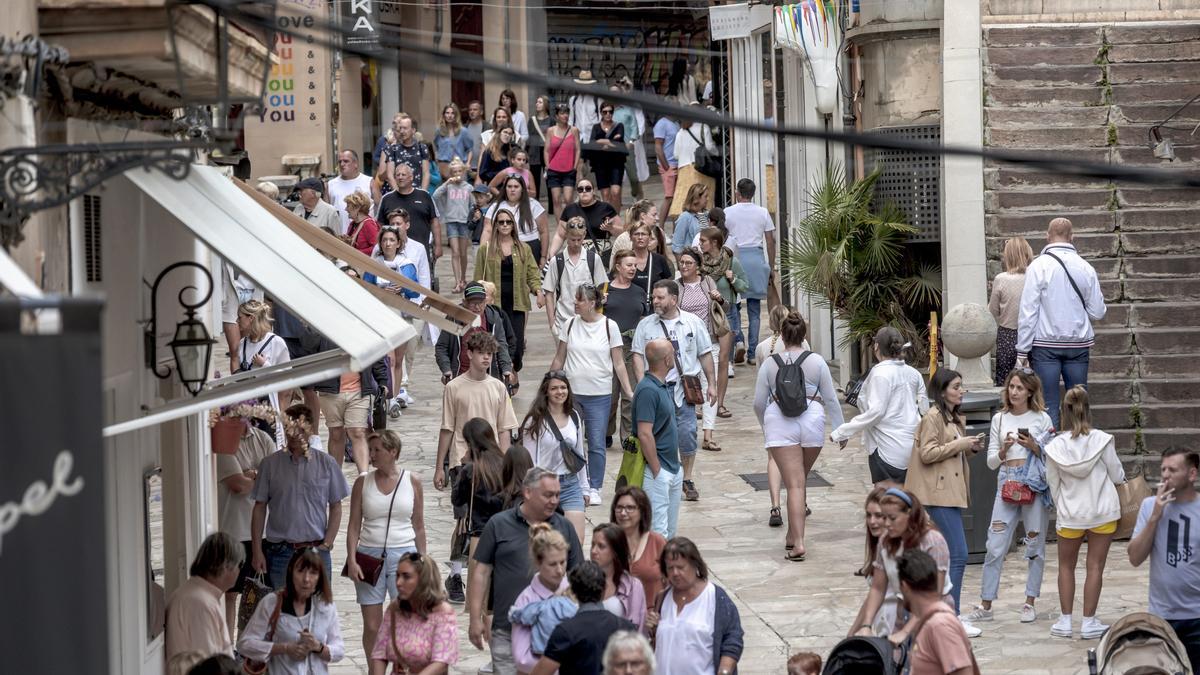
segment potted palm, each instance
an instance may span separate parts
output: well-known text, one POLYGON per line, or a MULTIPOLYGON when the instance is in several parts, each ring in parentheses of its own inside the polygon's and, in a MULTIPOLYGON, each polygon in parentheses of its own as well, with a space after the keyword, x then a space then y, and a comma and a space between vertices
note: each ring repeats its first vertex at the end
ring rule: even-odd
POLYGON ((270 405, 257 401, 245 401, 209 410, 209 422, 212 452, 219 454, 236 454, 247 425, 254 419, 262 420, 272 425, 276 418, 275 409, 270 405))
POLYGON ((809 195, 809 215, 801 221, 781 248, 781 273, 811 296, 821 299, 848 328, 843 344, 858 344, 860 357, 869 354, 868 341, 881 326, 890 325, 901 331, 914 346, 917 358, 922 358, 925 331, 913 317, 924 317, 941 305, 941 268, 935 264, 918 262, 907 249, 908 238, 918 230, 905 222, 903 214, 894 204, 873 204, 874 186, 881 172, 879 168, 860 180, 849 181, 840 166, 831 165, 809 195))

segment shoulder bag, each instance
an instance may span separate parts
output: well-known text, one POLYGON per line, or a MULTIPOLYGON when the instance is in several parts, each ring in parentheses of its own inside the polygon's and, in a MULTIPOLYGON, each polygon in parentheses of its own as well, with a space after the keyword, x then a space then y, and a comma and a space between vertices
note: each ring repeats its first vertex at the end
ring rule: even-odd
MULTIPOLYGON (((679 356, 678 352, 673 342, 673 352, 676 369, 681 383, 684 390, 684 398, 685 402, 693 406, 702 405, 705 401, 703 390, 699 375, 688 375, 684 373, 679 356)), ((665 338, 670 342, 670 337, 664 322, 660 319, 659 321, 660 327, 665 338)))
MULTIPOLYGON (((718 339, 730 333, 730 327, 727 315, 724 310, 723 301, 713 300, 710 295, 709 300, 710 328, 714 337, 718 339)), ((710 291, 718 289, 710 276, 704 277, 706 284, 710 291)))
MULTIPOLYGON (((575 453, 573 446, 566 442, 557 424, 551 416, 546 425, 555 437, 567 471, 572 474, 577 473, 586 466, 586 460, 575 453)), ((572 410, 569 418, 576 424, 577 434, 583 435, 583 430, 581 422, 576 411, 572 410)))
MULTIPOLYGON (((1036 496, 1031 487, 1021 480, 1011 479, 1006 479, 1002 485, 1000 494, 1002 501, 1016 505, 1024 505, 1031 504, 1035 500, 1036 496)), ((1003 420, 1003 413, 1001 413, 1001 423, 1003 420)), ((1003 439, 999 439, 999 443, 1003 443, 1003 439)))
POLYGON ((467 513, 461 518, 457 519, 453 530, 450 551, 450 561, 455 562, 465 562, 469 561, 471 520, 472 519, 476 485, 474 467, 472 467, 471 486, 471 496, 467 513))
POLYGON ((644 479, 645 457, 641 450, 640 442, 635 434, 631 434, 622 443, 622 459, 616 482, 616 490, 626 486, 642 487, 644 479))
MULTIPOLYGON (((277 591, 277 602, 269 622, 269 628, 264 638, 265 642, 272 643, 280 616, 283 602, 284 602, 284 591, 277 591)), ((268 662, 264 661, 260 661, 248 658, 244 658, 242 665, 242 672, 246 675, 265 675, 268 671, 268 662)))
MULTIPOLYGON (((387 539, 390 532, 390 521, 395 499, 405 477, 405 471, 401 470, 397 484, 393 491, 389 506, 382 557, 378 557, 356 550, 354 557, 363 574, 363 582, 374 587, 384 570, 387 554, 387 539)), ((348 560, 340 574, 344 577, 349 578, 348 560)), ((367 475, 366 480, 374 480, 373 476, 367 475)), ((364 481, 364 491, 366 486, 364 481)))
POLYGON ((697 143, 697 147, 694 153, 693 165, 700 174, 712 178, 718 178, 722 175, 723 171, 722 163, 719 157, 715 156, 709 152, 705 144, 700 142, 692 132, 691 127, 685 130, 692 139, 697 143))

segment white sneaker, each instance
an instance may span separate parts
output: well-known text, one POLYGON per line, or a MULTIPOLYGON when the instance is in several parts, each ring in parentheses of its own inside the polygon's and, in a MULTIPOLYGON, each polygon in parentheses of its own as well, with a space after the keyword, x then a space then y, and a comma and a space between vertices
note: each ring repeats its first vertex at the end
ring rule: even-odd
POLYGON ((1020 622, 1025 623, 1031 623, 1036 621, 1037 615, 1036 607, 1027 603, 1023 605, 1020 614, 1020 622))
POLYGON ((494 672, 493 665, 490 660, 488 663, 478 669, 477 672, 481 674, 489 674, 494 672))
POLYGON ((1101 623, 1098 618, 1094 617, 1084 617, 1081 626, 1081 637, 1084 639, 1098 639, 1108 630, 1109 626, 1101 623))
POLYGON ((983 630, 973 625, 961 617, 960 616, 960 621, 965 632, 968 638, 976 638, 983 634, 983 630))
POLYGON ((959 618, 965 623, 974 623, 992 621, 994 617, 993 611, 989 609, 985 609, 980 605, 976 605, 969 614, 963 615, 959 618))
POLYGON ((595 489, 590 489, 590 506, 599 506, 603 503, 600 492, 595 489))
POLYGON ((1051 636, 1056 637, 1070 638, 1073 636, 1071 619, 1070 615, 1062 615, 1053 625, 1050 630, 1051 636))
POLYGON ((732 363, 728 363, 728 377, 733 378, 735 375, 734 367, 732 363))
POLYGON ((401 388, 397 394, 397 398, 404 402, 405 406, 415 404, 415 399, 407 392, 406 388, 401 388))

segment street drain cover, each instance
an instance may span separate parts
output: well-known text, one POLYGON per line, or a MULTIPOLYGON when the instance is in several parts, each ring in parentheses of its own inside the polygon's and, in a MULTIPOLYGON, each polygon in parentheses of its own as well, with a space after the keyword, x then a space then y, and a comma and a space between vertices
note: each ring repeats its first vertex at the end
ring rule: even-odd
MULTIPOLYGON (((764 491, 768 489, 768 477, 766 472, 761 473, 756 473, 738 474, 742 479, 757 491, 764 491)), ((816 471, 813 471, 808 475, 806 484, 808 488, 819 487, 832 487, 832 484, 825 479, 816 471)))

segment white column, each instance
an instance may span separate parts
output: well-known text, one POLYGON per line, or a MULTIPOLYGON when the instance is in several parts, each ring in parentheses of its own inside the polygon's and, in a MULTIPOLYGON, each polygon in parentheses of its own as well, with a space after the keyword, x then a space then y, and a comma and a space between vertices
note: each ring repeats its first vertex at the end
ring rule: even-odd
MULTIPOLYGON (((942 250, 944 289, 943 307, 948 310, 956 305, 967 302, 986 304, 987 285, 984 222, 983 162, 981 158, 947 157, 943 158, 942 221, 942 250)), ((981 27, 979 2, 967 2, 946 13, 942 33, 943 67, 943 122, 942 139, 945 144, 980 147, 983 137, 981 66, 981 27)))
MULTIPOLYGON (((760 34, 753 34, 748 37, 730 40, 730 61, 731 115, 736 119, 760 122, 764 119, 763 102, 763 57, 760 34)), ((754 202, 765 207, 765 166, 763 144, 772 140, 762 134, 735 129, 733 133, 732 166, 734 175, 730 177, 733 183, 742 178, 750 178, 758 187, 754 202)))
MULTIPOLYGON (((379 64, 379 85, 380 89, 379 98, 381 127, 384 131, 390 127, 392 119, 396 113, 400 112, 400 74, 397 64, 381 62, 379 64)), ((371 139, 373 144, 376 139, 371 139)))

